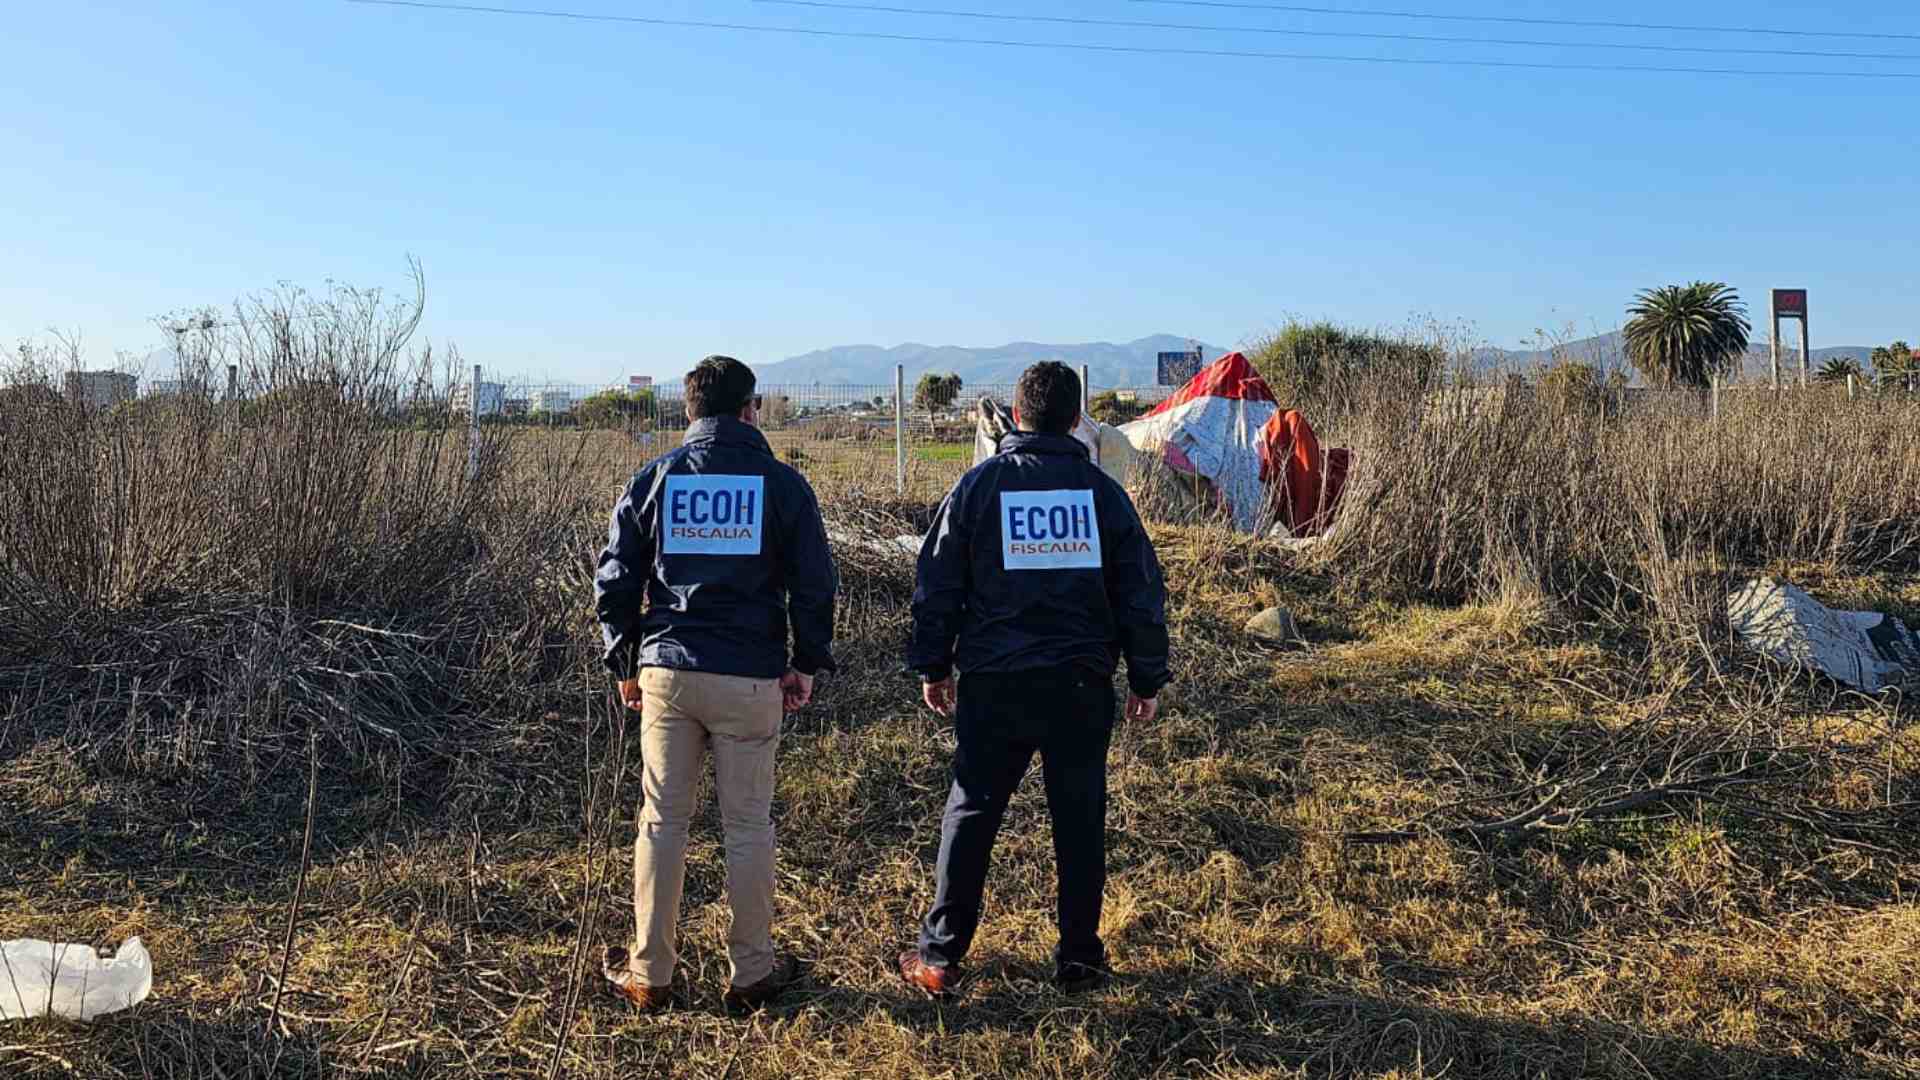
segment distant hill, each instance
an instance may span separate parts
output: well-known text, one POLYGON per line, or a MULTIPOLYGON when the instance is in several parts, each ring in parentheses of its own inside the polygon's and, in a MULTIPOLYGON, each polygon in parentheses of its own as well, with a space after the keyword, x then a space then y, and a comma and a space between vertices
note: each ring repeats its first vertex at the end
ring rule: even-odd
MULTIPOLYGON (((1574 362, 1591 364, 1604 368, 1625 366, 1622 336, 1618 330, 1608 333, 1565 343, 1556 350, 1510 350, 1490 347, 1475 350, 1474 357, 1476 367, 1488 371, 1510 371, 1521 374, 1553 362, 1557 355, 1574 362)), ((1853 359, 1865 370, 1870 370, 1871 347, 1862 346, 1831 346, 1812 349, 1811 364, 1816 371, 1830 359, 1853 359)), ((1756 374, 1769 370, 1770 360, 1765 342, 1752 345, 1744 369, 1756 374)), ((1797 344, 1783 347, 1782 370, 1796 370, 1799 360, 1797 344)))
MULTIPOLYGON (((1028 365, 1041 360, 1060 360, 1077 369, 1087 364, 1095 387, 1152 386, 1157 376, 1156 353, 1191 349, 1194 339, 1160 333, 1125 343, 1054 344, 1020 341, 992 347, 945 346, 910 343, 886 347, 868 344, 834 346, 755 367, 759 380, 766 386, 845 385, 891 386, 895 365, 903 365, 909 385, 925 372, 955 372, 970 386, 1011 384, 1028 365)), ((1523 374, 1552 362, 1556 355, 1605 368, 1625 366, 1621 335, 1616 331, 1565 343, 1556 350, 1483 348, 1474 351, 1474 367, 1486 373, 1510 372, 1523 374)), ((1812 351, 1814 369, 1833 359, 1852 359, 1868 370, 1871 348, 1863 346, 1827 346, 1812 351)), ((1763 374, 1769 365, 1765 345, 1754 345, 1744 368, 1751 375, 1763 374)), ((1783 369, 1797 370, 1798 352, 1790 348, 1783 355, 1783 369)), ((1201 342, 1204 359, 1210 363, 1226 351, 1201 342)))
MULTIPOLYGON (((859 384, 880 386, 892 384, 896 365, 904 365, 907 383, 912 384, 923 372, 958 373, 966 386, 1011 384, 1028 365, 1043 360, 1059 360, 1077 369, 1088 365, 1094 386, 1152 386, 1157 379, 1157 352, 1190 350, 1194 339, 1162 334, 1119 344, 1107 342, 1060 344, 1021 342, 978 348, 910 343, 887 347, 872 345, 843 345, 814 351, 754 369, 761 382, 766 385, 859 384)), ((1204 359, 1211 362, 1224 351, 1201 343, 1204 359)))

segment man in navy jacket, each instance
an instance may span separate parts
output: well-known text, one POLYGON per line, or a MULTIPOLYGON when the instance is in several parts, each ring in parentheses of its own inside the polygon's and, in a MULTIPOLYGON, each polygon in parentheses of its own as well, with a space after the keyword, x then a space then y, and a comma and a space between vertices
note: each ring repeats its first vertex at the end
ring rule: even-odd
POLYGON ((970 470, 947 496, 920 551, 908 667, 921 675, 924 701, 941 716, 954 715, 957 746, 938 859, 936 899, 921 928, 918 947, 900 955, 900 973, 910 984, 937 996, 952 991, 978 924, 990 851, 1009 800, 1037 752, 1041 759, 1056 856, 1058 941, 1055 978, 1069 991, 1098 985, 1108 971, 1099 929, 1105 874, 1106 757, 1115 706, 1112 682, 1118 659, 1126 659, 1129 720, 1151 721, 1168 674, 1164 583, 1151 542, 1126 492, 1091 461, 1085 446, 1069 434, 1079 418, 1080 380, 1063 364, 1043 361, 1023 373, 1016 392, 1015 425, 995 456, 970 470))
POLYGON ((683 446, 643 468, 616 505, 596 575, 596 605, 606 647, 605 659, 627 707, 642 714, 643 796, 635 854, 636 937, 633 950, 609 949, 605 973, 621 993, 645 1011, 668 1006, 676 961, 675 940, 689 822, 706 752, 711 747, 725 836, 728 896, 731 906, 729 1007, 749 1008, 764 1004, 799 978, 798 959, 774 952, 770 931, 774 890, 774 831, 769 818, 782 713, 808 703, 816 674, 834 667, 830 649, 837 577, 814 492, 795 470, 777 460, 758 429, 754 374, 737 359, 706 357, 685 380, 688 429, 683 446))

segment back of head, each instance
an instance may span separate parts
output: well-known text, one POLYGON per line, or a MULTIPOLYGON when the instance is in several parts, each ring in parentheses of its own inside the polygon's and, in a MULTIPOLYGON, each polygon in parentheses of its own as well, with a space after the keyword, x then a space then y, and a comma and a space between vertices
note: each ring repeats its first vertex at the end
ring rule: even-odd
POLYGON ((1025 430, 1054 435, 1068 435, 1080 416, 1081 388, 1079 377, 1068 366, 1057 361, 1042 361, 1031 366, 1023 372, 1016 387, 1015 406, 1019 414, 1020 426, 1025 430))
POLYGON ((684 379, 684 388, 689 417, 696 420, 713 417, 738 415, 752 401, 757 380, 751 368, 735 358, 719 355, 705 357, 684 379))

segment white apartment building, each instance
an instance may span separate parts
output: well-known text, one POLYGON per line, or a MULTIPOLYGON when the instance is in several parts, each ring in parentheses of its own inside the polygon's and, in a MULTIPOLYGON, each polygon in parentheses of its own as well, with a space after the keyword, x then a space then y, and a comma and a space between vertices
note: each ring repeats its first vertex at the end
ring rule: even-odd
POLYGON ((528 397, 528 410, 530 414, 561 414, 570 412, 574 404, 574 399, 571 391, 564 389, 533 390, 528 397))
POLYGON ((470 415, 475 413, 476 388, 478 406, 477 415, 482 416, 500 415, 505 409, 505 384, 496 382, 481 382, 476 385, 465 381, 455 383, 450 389, 449 404, 451 412, 460 415, 470 415))

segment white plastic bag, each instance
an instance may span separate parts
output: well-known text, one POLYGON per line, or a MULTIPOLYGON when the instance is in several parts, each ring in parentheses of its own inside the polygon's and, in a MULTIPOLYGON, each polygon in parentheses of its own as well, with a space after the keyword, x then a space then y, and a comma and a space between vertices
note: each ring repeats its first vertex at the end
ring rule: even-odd
POLYGON ((52 1015, 85 1021, 133 1006, 148 997, 152 984, 151 957, 138 936, 127 939, 110 960, 104 960, 92 947, 81 944, 55 943, 37 939, 16 939, 0 942, 0 1020, 52 1015))

